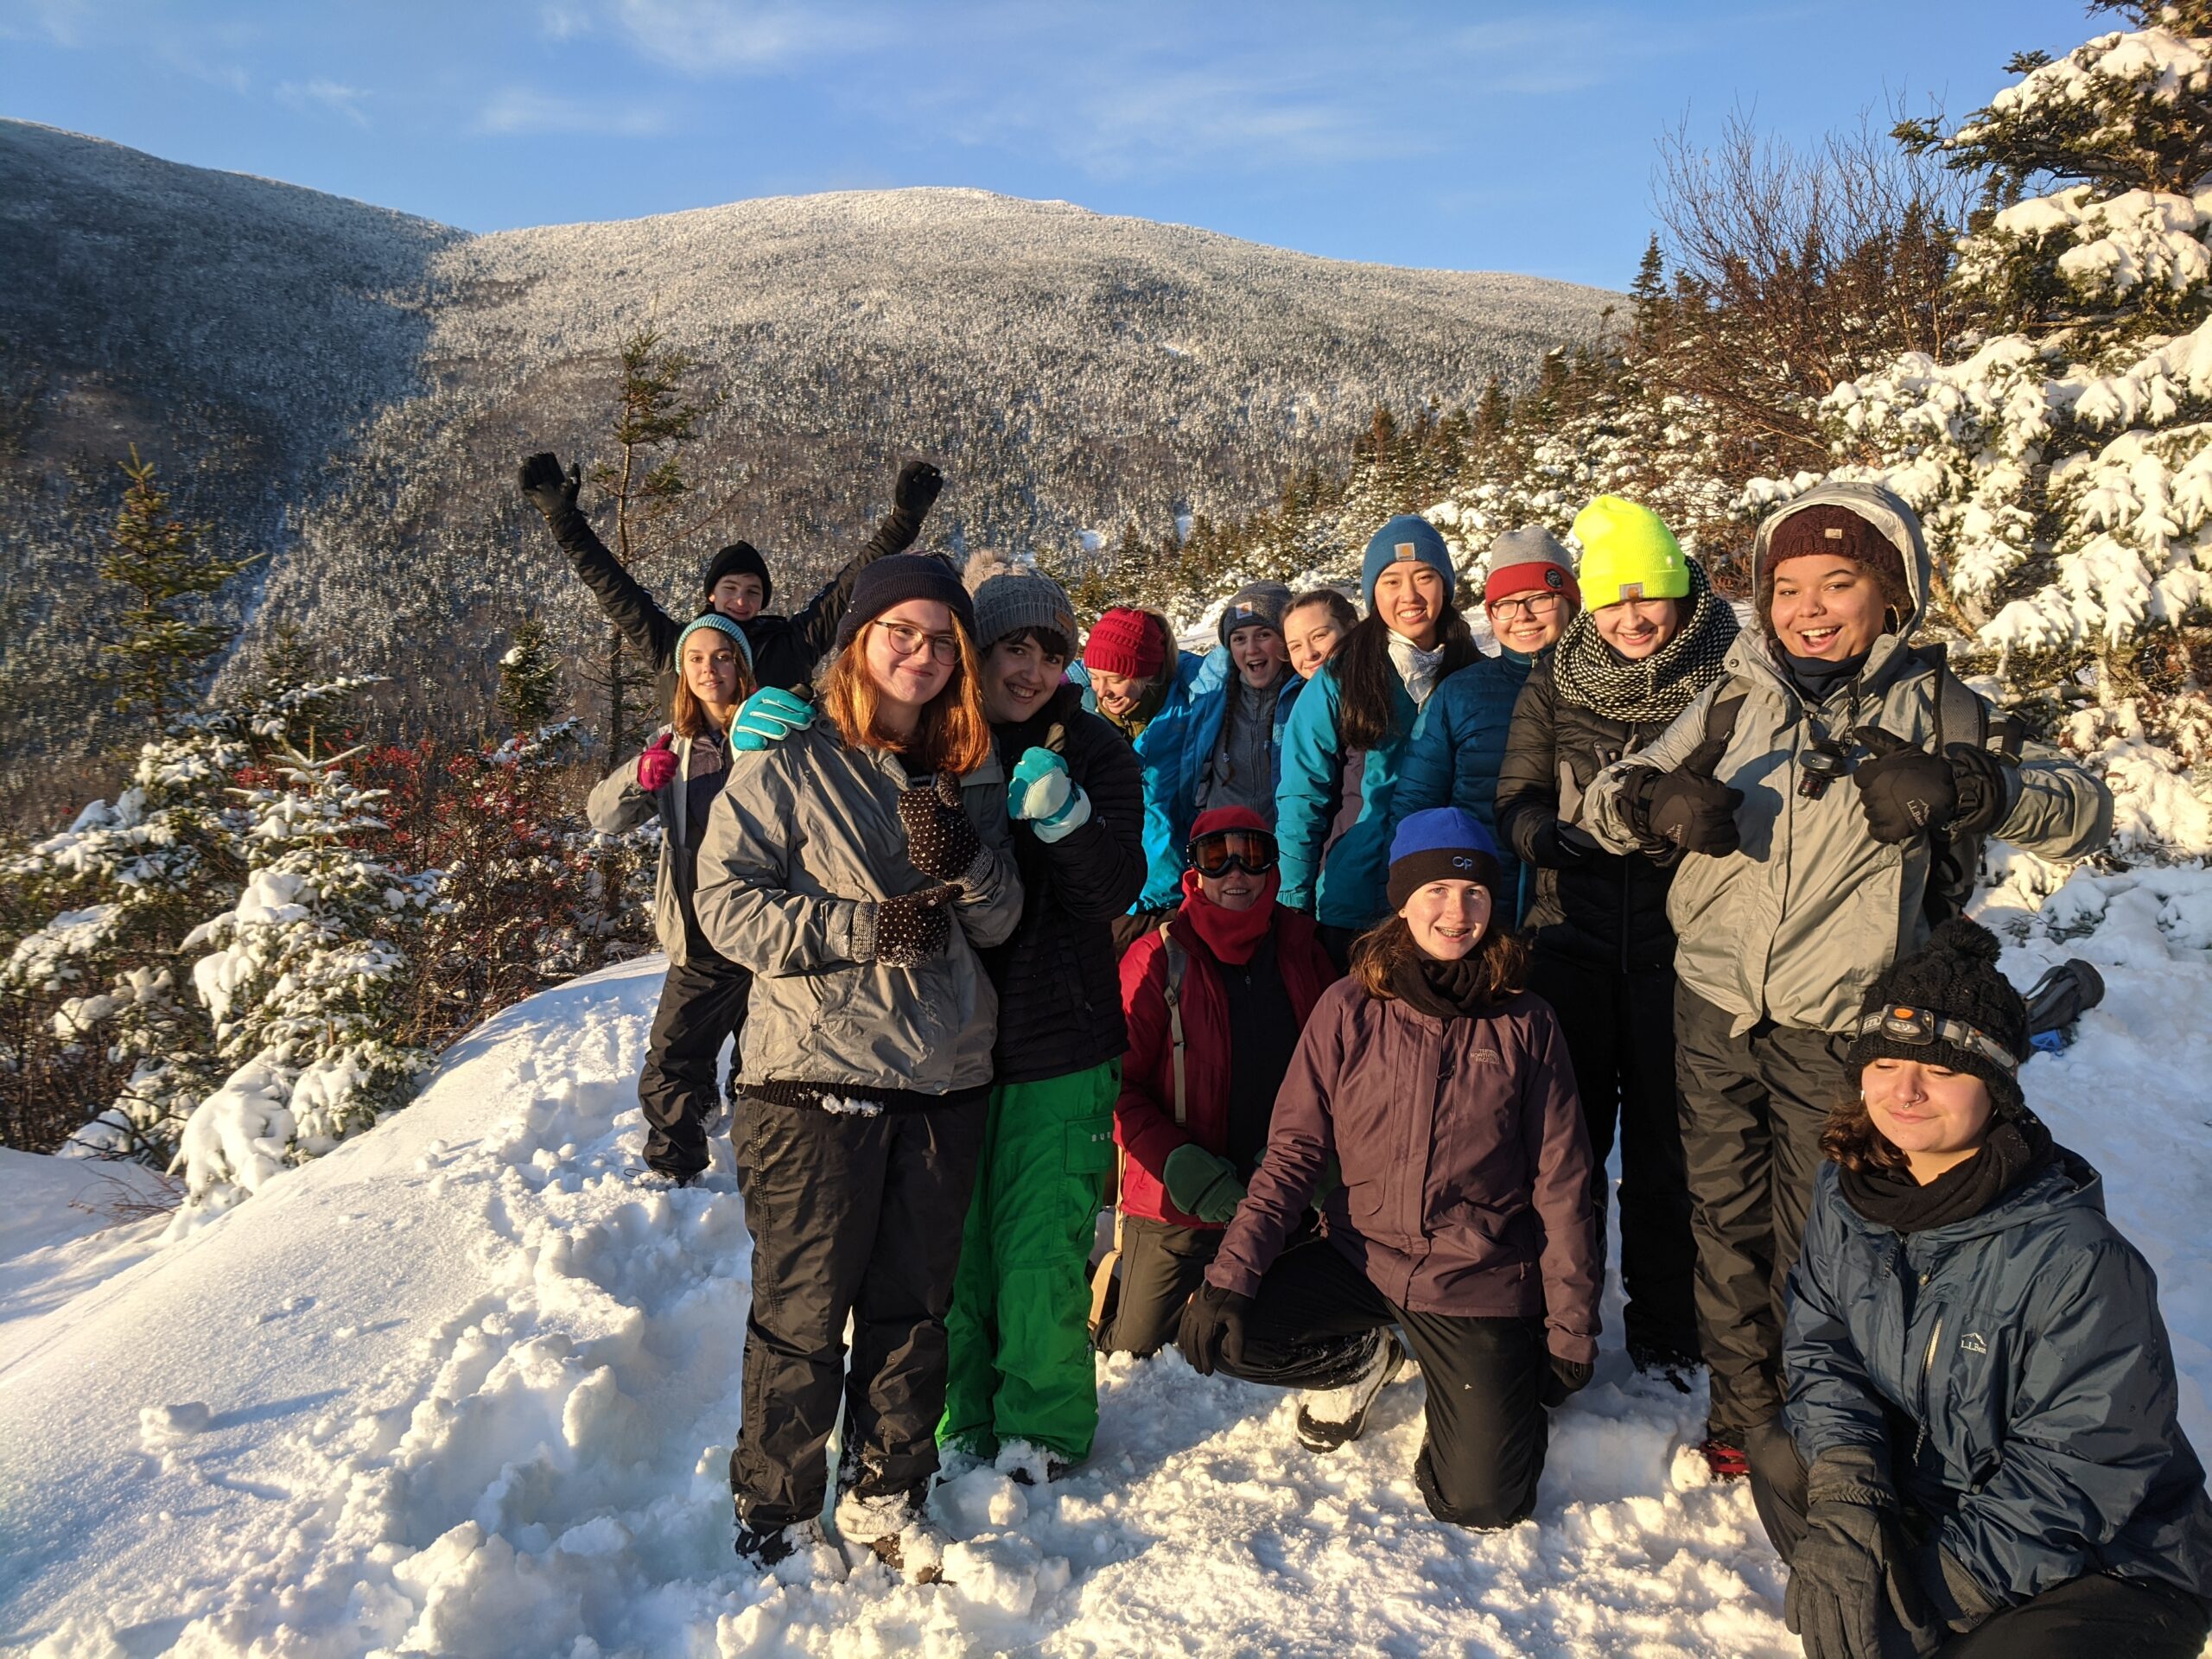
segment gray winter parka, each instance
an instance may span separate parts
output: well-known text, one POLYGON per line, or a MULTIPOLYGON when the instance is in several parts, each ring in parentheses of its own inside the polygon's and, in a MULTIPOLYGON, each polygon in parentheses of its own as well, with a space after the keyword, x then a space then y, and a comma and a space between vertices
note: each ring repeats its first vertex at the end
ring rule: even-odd
POLYGON ((985 849, 982 873, 950 906, 955 925, 949 947, 937 957, 909 967, 875 960, 876 909, 880 899, 940 885, 911 864, 897 803, 909 779, 895 753, 849 747, 823 721, 761 752, 736 753, 699 849, 695 908, 701 930, 716 950, 756 974, 741 1046, 741 1083, 790 1082, 939 1095, 990 1083, 998 1002, 976 950, 1004 942, 1020 918, 1023 894, 1012 849, 1004 771, 995 757, 962 779, 963 805, 985 849))
MULTIPOLYGON (((633 756, 593 788, 587 800, 586 816, 594 831, 609 835, 623 834, 657 816, 664 828, 655 886, 654 923, 656 936, 672 966, 685 963, 689 956, 685 917, 692 904, 692 861, 682 855, 684 849, 703 832, 706 825, 687 823, 688 785, 696 740, 675 735, 671 747, 678 762, 670 782, 651 795, 637 784, 637 757, 633 756)), ((654 736, 673 735, 673 727, 664 726, 654 736)))
MULTIPOLYGON (((1745 696, 1713 777, 1745 795, 1735 816, 1742 845, 1726 856, 1688 854, 1675 869, 1668 898, 1681 983, 1729 1015, 1738 1035, 1764 1018, 1790 1028, 1840 1033, 1857 1019, 1866 992, 1897 957, 1922 946, 1929 932, 1923 906, 1932 858, 1926 837, 1896 845, 1872 837, 1854 784, 1839 779, 1816 801, 1799 794, 1800 758, 1812 745, 1805 702, 1761 631, 1746 628, 1729 651, 1723 673, 1649 746, 1599 773, 1585 794, 1580 823, 1607 848, 1625 854, 1639 846, 1624 804, 1626 774, 1640 765, 1671 771, 1707 740, 1709 709, 1719 696, 1745 696)), ((1879 528, 1902 553, 1912 607, 1895 632, 1878 638, 1855 685, 1839 690, 1814 714, 1832 739, 1849 745, 1852 728, 1873 724, 1923 747, 1936 738, 1937 674, 1910 649, 1932 575, 1918 523, 1900 499, 1877 486, 1832 482, 1817 486, 1760 526, 1754 561, 1762 575, 1771 530, 1792 512, 1822 504, 1845 505, 1879 528)), ((1993 834, 2054 861, 2080 858, 2101 849, 2112 832, 2112 797, 2099 779, 2055 750, 2030 742, 2008 778, 2011 798, 1993 834)), ((1944 733, 1944 742, 1972 741, 1972 734, 1944 733)))

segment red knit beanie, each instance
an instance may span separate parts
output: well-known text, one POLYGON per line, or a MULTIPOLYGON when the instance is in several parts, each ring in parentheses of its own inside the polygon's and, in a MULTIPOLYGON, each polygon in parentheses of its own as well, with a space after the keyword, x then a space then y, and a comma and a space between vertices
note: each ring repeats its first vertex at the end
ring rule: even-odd
POLYGON ((1083 652, 1084 664, 1091 671, 1146 680, 1159 673, 1164 663, 1164 648, 1158 623, 1147 613, 1131 607, 1116 607, 1106 611, 1091 628, 1083 652))

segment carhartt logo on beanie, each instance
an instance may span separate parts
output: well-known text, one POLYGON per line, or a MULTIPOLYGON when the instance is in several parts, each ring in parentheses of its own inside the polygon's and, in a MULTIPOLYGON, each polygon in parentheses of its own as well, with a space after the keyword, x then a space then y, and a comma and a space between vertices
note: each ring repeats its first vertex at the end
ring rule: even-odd
POLYGON ((763 557, 750 543, 741 541, 721 550, 709 563, 705 574, 702 592, 710 598, 717 583, 728 576, 750 574, 758 577, 762 588, 761 605, 765 607, 772 594, 772 583, 763 557))
POLYGON ((1495 903, 1500 897, 1503 877, 1494 837, 1473 814, 1457 807, 1440 807, 1413 813, 1402 822, 1392 841, 1387 892, 1390 909, 1400 911, 1418 889, 1433 881, 1454 880, 1476 881, 1489 890, 1495 903))
POLYGON ((1115 607, 1103 613, 1092 628, 1084 649, 1083 660, 1087 670, 1128 678, 1148 679, 1160 671, 1166 658, 1159 625, 1147 613, 1130 607, 1115 607))
POLYGON ((1413 561, 1426 564, 1439 572, 1444 585, 1446 603, 1451 603, 1457 580, 1449 550, 1440 531, 1419 515, 1407 514, 1394 518, 1376 532, 1364 551, 1362 576, 1363 598, 1371 608, 1376 581, 1387 568, 1398 562, 1413 561))
POLYGON ((1824 503, 1783 512, 1768 533, 1758 574, 1756 608, 1763 624, 1770 614, 1776 569, 1792 558, 1821 555, 1843 557, 1868 569, 1878 580, 1885 601, 1902 614, 1911 607, 1902 553, 1876 525, 1844 505, 1824 503))

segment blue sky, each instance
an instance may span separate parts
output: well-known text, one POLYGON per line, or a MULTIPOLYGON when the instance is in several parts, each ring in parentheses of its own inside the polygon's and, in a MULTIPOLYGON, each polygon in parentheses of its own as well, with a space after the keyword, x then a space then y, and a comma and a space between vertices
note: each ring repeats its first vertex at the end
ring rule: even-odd
POLYGON ((108 137, 175 161, 252 172, 478 229, 635 216, 771 194, 953 183, 1182 223, 1331 257, 1425 266, 1507 270, 1624 287, 1649 229, 1655 138, 1683 118, 1703 136, 1739 105, 1783 137, 1810 139, 1900 95, 1963 114, 2005 83, 2003 61, 2030 46, 2061 52, 2104 28, 2073 0, 1814 0, 1795 4, 1370 3, 1084 3, 1084 0, 904 4, 767 0, 0 0, 0 112, 108 137))

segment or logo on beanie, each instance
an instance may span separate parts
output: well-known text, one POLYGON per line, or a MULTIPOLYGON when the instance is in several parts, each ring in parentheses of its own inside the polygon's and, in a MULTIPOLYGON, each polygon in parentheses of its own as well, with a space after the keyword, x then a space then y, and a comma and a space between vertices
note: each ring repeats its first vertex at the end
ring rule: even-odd
POLYGON ((1562 591, 1565 585, 1565 574, 1558 566, 1547 566, 1544 569, 1542 578, 1545 586, 1554 591, 1562 591))
POLYGON ((1475 860, 1471 856, 1461 855, 1454 855, 1452 859, 1452 867, 1456 869, 1472 869, 1475 866, 1475 860))

